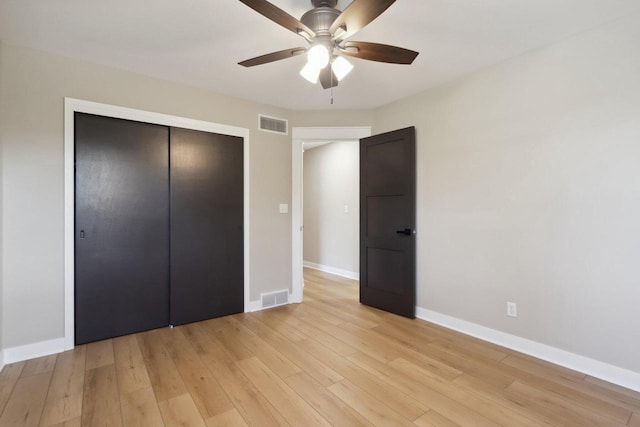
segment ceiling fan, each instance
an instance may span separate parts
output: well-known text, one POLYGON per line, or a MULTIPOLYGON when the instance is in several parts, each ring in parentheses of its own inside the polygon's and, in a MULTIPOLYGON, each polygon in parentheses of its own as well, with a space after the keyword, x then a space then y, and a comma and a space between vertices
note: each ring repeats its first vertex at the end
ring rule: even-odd
POLYGON ((240 66, 251 67, 297 56, 306 52, 308 62, 299 73, 314 85, 319 79, 324 90, 333 87, 349 73, 353 67, 343 56, 348 56, 373 61, 397 64, 411 64, 417 56, 418 52, 390 45, 346 40, 359 31, 379 16, 396 1, 394 0, 354 0, 342 11, 335 8, 339 0, 311 0, 313 7, 298 20, 273 4, 265 0, 239 0, 244 4, 285 28, 301 36, 309 43, 311 47, 298 47, 270 53, 240 62, 240 66))

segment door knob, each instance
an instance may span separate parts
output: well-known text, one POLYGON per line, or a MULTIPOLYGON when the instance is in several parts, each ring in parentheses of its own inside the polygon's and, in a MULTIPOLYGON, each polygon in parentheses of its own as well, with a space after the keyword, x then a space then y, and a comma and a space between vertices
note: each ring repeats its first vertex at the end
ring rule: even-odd
POLYGON ((405 235, 409 236, 412 235, 412 229, 407 228, 402 230, 397 230, 396 233, 400 235, 405 235))

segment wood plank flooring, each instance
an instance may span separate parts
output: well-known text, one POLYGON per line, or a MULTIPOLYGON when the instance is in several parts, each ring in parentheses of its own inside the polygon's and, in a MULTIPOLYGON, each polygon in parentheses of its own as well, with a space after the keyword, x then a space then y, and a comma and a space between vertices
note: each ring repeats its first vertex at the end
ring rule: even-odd
POLYGON ((640 394, 420 320, 406 319, 358 304, 358 282, 308 269, 305 273, 305 303, 248 314, 240 314, 173 328, 166 328, 79 346, 71 351, 5 366, 0 375, 0 426, 336 426, 640 426, 640 394))

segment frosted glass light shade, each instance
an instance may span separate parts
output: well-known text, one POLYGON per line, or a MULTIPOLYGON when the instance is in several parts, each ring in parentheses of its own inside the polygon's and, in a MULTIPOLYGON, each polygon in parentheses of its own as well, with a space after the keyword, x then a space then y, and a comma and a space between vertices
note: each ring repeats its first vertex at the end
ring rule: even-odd
POLYGON ((330 58, 329 51, 325 46, 321 44, 317 44, 309 49, 307 55, 308 60, 309 64, 313 64, 318 70, 322 69, 328 65, 330 58))
POLYGON ((300 75, 313 84, 316 84, 318 80, 321 69, 315 66, 309 61, 303 68, 300 72, 300 75))
POLYGON ((353 68, 352 64, 344 58, 338 55, 334 60, 332 64, 332 70, 336 76, 339 82, 350 73, 353 68))

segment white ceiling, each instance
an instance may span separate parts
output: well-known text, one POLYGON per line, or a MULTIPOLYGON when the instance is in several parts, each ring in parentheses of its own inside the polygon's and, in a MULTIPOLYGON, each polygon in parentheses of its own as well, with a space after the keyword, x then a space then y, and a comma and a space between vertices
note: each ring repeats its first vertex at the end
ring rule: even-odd
MULTIPOLYGON (((303 39, 268 20, 236 0, 0 0, 0 39, 6 43, 25 46, 108 65, 243 98, 287 108, 305 110, 374 108, 419 92, 528 51, 551 44, 577 33, 600 26, 628 14, 640 12, 640 0, 398 0, 382 16, 350 39, 396 45, 421 52, 412 66, 394 65, 351 59, 356 68, 334 91, 334 104, 330 105, 330 94, 318 85, 314 86, 297 75, 306 60, 303 56, 251 68, 240 67, 237 62, 259 55, 292 47, 307 46, 303 39)), ((309 0, 271 0, 274 4, 298 18, 312 6, 309 0)), ((351 1, 339 0, 337 8, 342 9, 351 1)))

